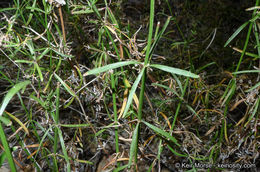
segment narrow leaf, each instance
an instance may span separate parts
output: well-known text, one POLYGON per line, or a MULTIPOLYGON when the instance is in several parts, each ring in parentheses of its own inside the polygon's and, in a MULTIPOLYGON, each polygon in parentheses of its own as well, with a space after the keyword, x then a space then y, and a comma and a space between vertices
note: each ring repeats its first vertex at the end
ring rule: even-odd
POLYGON ((170 135, 170 134, 159 128, 153 125, 151 125, 151 124, 144 121, 142 121, 145 125, 146 123, 146 125, 157 133, 160 134, 168 139, 169 139, 174 143, 179 146, 181 146, 174 137, 170 135))
POLYGON ((34 63, 35 66, 39 75, 41 83, 43 80, 43 76, 40 68, 38 64, 36 63, 34 63))
POLYGON ((16 63, 25 63, 30 64, 35 63, 33 61, 23 60, 15 60, 16 63))
POLYGON ((250 73, 260 73, 260 70, 245 70, 243 71, 234 72, 231 74, 237 74, 250 73))
POLYGON ((127 103, 123 114, 123 118, 125 117, 132 102, 133 98, 134 95, 137 88, 139 81, 140 83, 141 78, 143 75, 145 68, 143 68, 139 74, 132 87, 129 94, 127 103))
POLYGON ((153 67, 167 72, 172 73, 179 75, 182 75, 188 77, 195 78, 199 78, 199 75, 194 74, 188 71, 176 68, 163 65, 155 64, 151 64, 150 67, 153 67))
POLYGON ((82 76, 85 76, 90 75, 97 74, 108 71, 109 70, 117 68, 128 65, 133 64, 140 64, 140 62, 134 61, 126 61, 122 62, 119 62, 111 64, 101 67, 93 69, 87 72, 82 76))
POLYGON ((0 111, 0 115, 1 117, 5 109, 9 102, 16 93, 21 89, 25 87, 29 84, 30 84, 30 81, 23 81, 25 82, 21 82, 13 86, 8 92, 4 98, 4 99, 1 106, 0 111))
POLYGON ((179 153, 174 150, 171 146, 167 145, 171 152, 176 155, 180 157, 188 157, 188 155, 184 155, 179 153))
POLYGON ((132 164, 132 160, 133 162, 134 157, 136 154, 136 152, 138 148, 138 139, 137 141, 138 137, 138 132, 140 124, 141 123, 137 123, 137 124, 132 137, 132 140, 130 148, 130 152, 129 159, 128 167, 129 169, 132 164))
POLYGON ((62 80, 55 72, 54 75, 61 83, 64 87, 72 96, 76 97, 76 93, 62 80))
POLYGON ((260 86, 260 82, 258 82, 258 83, 249 89, 244 92, 249 92, 259 87, 260 86))
POLYGON ((224 46, 225 47, 240 33, 247 25, 249 22, 247 22, 245 23, 239 27, 227 41, 224 46))
POLYGON ((62 151, 64 155, 65 161, 66 159, 67 167, 66 168, 68 172, 72 171, 71 170, 71 168, 68 154, 66 148, 62 134, 62 130, 61 132, 60 128, 58 128, 58 133, 60 141, 61 147, 62 147, 62 151))
POLYGON ((18 123, 24 130, 26 133, 27 134, 29 134, 29 131, 25 125, 26 124, 24 124, 16 117, 10 113, 6 111, 5 112, 5 113, 18 123))
POLYGON ((2 122, 7 126, 11 126, 12 125, 12 121, 9 119, 5 117, 1 116, 0 117, 0 121, 2 122))
POLYGON ((76 128, 88 127, 91 125, 87 124, 60 124, 61 127, 76 128))

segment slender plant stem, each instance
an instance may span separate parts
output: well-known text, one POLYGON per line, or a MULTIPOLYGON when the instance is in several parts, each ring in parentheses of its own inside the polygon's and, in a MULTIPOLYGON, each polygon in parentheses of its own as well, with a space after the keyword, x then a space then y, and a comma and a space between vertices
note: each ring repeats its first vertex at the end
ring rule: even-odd
POLYGON ((60 99, 59 101, 60 93, 60 84, 58 83, 56 91, 56 113, 54 117, 55 123, 56 124, 55 128, 54 143, 53 152, 54 150, 54 169, 57 170, 58 170, 57 160, 56 157, 58 142, 58 138, 59 138, 58 134, 58 130, 57 126, 59 122, 59 103, 60 99))
MULTIPOLYGON (((138 119, 139 121, 142 120, 142 111, 144 96, 145 87, 146 75, 146 67, 148 63, 149 59, 150 52, 152 41, 153 30, 154 16, 154 0, 151 0, 150 3, 150 20, 149 27, 148 40, 146 52, 144 64, 144 68, 145 68, 142 78, 141 85, 141 90, 139 96, 138 116, 138 119)), ((138 151, 137 150, 138 144, 136 144, 137 146, 135 150, 135 162, 137 162, 137 155, 138 151)), ((136 142, 137 140, 137 143, 139 138, 140 132, 140 127, 139 125, 139 129, 138 133, 136 142)))
MULTIPOLYGON (((172 132, 176 122, 177 118, 178 115, 182 104, 182 100, 180 100, 177 107, 174 117, 174 119, 171 126, 171 132, 172 132)), ((183 92, 182 93, 181 98, 183 98, 186 92, 187 86, 188 88, 189 78, 187 78, 185 83, 183 92)))
MULTIPOLYGON (((112 93, 113 104, 114 118, 115 125, 119 124, 117 123, 118 121, 117 111, 116 102, 116 95, 115 80, 113 72, 111 75, 111 79, 112 93)), ((116 149, 116 153, 119 153, 119 147, 118 132, 118 127, 115 127, 115 139, 116 149)))

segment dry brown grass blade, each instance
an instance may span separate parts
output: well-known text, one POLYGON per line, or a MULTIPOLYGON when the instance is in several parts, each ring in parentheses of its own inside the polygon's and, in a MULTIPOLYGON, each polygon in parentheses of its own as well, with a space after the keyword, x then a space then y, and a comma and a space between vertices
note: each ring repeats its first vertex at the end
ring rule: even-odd
POLYGON ((160 113, 166 121, 168 125, 168 126, 170 129, 171 131, 171 126, 170 122, 167 117, 163 112, 160 112, 160 113))
POLYGON ((237 109, 235 108, 243 102, 245 102, 246 99, 242 99, 238 101, 231 107, 230 111, 233 111, 235 109, 237 109))
POLYGON ((151 136, 144 142, 143 147, 145 147, 147 145, 149 141, 153 139, 156 135, 157 134, 155 134, 151 136))

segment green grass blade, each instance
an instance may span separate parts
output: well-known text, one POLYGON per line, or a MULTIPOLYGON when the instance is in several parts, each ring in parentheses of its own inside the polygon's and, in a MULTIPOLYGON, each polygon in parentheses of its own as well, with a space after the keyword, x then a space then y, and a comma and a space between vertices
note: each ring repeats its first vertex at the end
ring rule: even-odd
POLYGON ((188 155, 181 154, 175 151, 171 146, 167 145, 171 152, 177 156, 182 157, 188 157, 188 155))
POLYGON ((81 128, 88 127, 91 125, 87 124, 60 124, 61 127, 74 128, 81 128))
POLYGON ((6 158, 6 153, 4 152, 2 152, 0 156, 0 166, 1 168, 6 158))
POLYGON ((62 132, 58 127, 57 130, 58 128, 58 133, 60 142, 62 149, 62 153, 63 151, 64 157, 65 159, 67 164, 67 168, 66 168, 68 172, 72 171, 71 170, 70 161, 69 162, 70 157, 69 159, 66 148, 62 134, 62 132))
POLYGON ((2 116, 0 116, 0 121, 6 125, 7 126, 8 126, 12 125, 12 121, 9 119, 2 116))
POLYGON ((124 66, 132 64, 140 64, 140 62, 134 61, 126 61, 122 62, 119 62, 111 64, 101 67, 93 69, 85 73, 83 76, 98 74, 110 70, 124 66))
POLYGON ((170 140, 174 143, 179 146, 181 146, 173 136, 172 136, 168 133, 161 129, 147 122, 143 121, 142 122, 154 131, 159 134, 165 137, 170 140))
POLYGON ((123 170, 128 167, 128 164, 121 166, 113 170, 113 172, 118 172, 123 170))
POLYGON ((172 75, 177 83, 179 87, 182 94, 184 94, 184 90, 185 90, 182 85, 182 83, 178 77, 176 76, 178 75, 173 74, 172 75))
POLYGON ((258 83, 254 85, 254 86, 244 92, 249 92, 259 87, 260 86, 260 82, 258 82, 258 83))
POLYGON ((227 94, 221 105, 222 106, 231 99, 236 89, 236 82, 235 79, 232 83, 231 81, 231 85, 230 89, 227 94))
POLYGON ((29 83, 30 85, 30 81, 23 81, 25 82, 21 82, 13 86, 8 92, 4 98, 0 109, 0 115, 1 117, 5 109, 9 102, 15 94, 19 92, 20 89, 21 91, 21 89, 26 87, 29 83))
POLYGON ((35 63, 33 61, 23 60, 15 60, 16 63, 23 63, 30 64, 35 63))
POLYGON ((135 156, 138 149, 138 132, 140 124, 141 123, 137 123, 137 124, 132 137, 132 140, 130 148, 130 153, 129 157, 128 168, 130 168, 132 164, 133 159, 135 159, 135 156))
POLYGON ((43 76, 40 68, 38 64, 36 63, 34 63, 35 66, 39 75, 41 83, 43 80, 43 76))
POLYGON ((11 150, 10 150, 8 142, 6 137, 5 134, 4 130, 1 123, 0 124, 0 137, 2 144, 4 148, 4 150, 6 154, 10 168, 12 172, 16 172, 16 168, 12 155, 11 150))
POLYGON ((237 29, 227 41, 224 46, 225 48, 239 33, 249 24, 249 20, 248 22, 246 22, 237 29))
POLYGON ((41 54, 38 58, 37 56, 37 62, 39 60, 47 54, 50 50, 50 48, 46 48, 41 54))
POLYGON ((160 84, 156 83, 152 83, 153 86, 156 86, 161 87, 165 89, 166 89, 174 94, 178 97, 181 98, 180 96, 174 89, 170 88, 167 86, 160 84))
POLYGON ((125 117, 132 102, 134 94, 141 79, 145 70, 145 68, 143 68, 139 74, 132 87, 129 93, 129 94, 126 106, 124 112, 122 116, 123 116, 123 118, 125 117))
POLYGON ((248 120, 244 126, 245 128, 248 124, 253 118, 257 112, 258 108, 259 110, 260 99, 259 97, 256 103, 253 111, 248 120))
POLYGON ((44 102, 40 99, 34 96, 35 95, 30 95, 29 97, 40 104, 44 109, 48 109, 47 108, 45 104, 45 102, 44 102))
POLYGON ((28 19, 26 23, 26 25, 28 25, 32 19, 33 18, 34 10, 37 0, 34 0, 33 4, 31 8, 31 12, 28 19))
POLYGON ((250 73, 260 73, 260 70, 245 70, 243 71, 234 72, 231 74, 237 74, 250 73))
POLYGON ((54 73, 54 75, 61 83, 68 92, 74 97, 76 97, 76 93, 62 80, 58 75, 54 73))
POLYGON ((199 78, 199 75, 194 74, 188 71, 176 68, 163 65, 155 64, 151 64, 150 67, 153 67, 167 72, 172 73, 179 75, 182 75, 188 77, 195 78, 199 78))
POLYGON ((147 65, 149 60, 150 53, 152 42, 153 29, 154 17, 154 4, 155 4, 154 0, 151 0, 150 3, 150 13, 149 24, 149 28, 148 39, 146 52, 145 56, 145 60, 144 65, 147 65))
POLYGON ((151 47, 150 52, 150 56, 154 50, 160 39, 164 33, 167 27, 168 26, 171 19, 171 16, 169 16, 166 21, 162 29, 159 33, 155 38, 154 42, 151 47))

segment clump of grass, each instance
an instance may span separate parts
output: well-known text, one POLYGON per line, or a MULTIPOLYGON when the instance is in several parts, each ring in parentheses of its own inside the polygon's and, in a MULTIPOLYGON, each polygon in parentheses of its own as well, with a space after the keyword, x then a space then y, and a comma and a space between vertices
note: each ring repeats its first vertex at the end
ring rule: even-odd
MULTIPOLYGON (((229 151, 233 154, 237 151, 241 151, 238 146, 243 142, 245 147, 247 143, 242 140, 238 141, 237 135, 244 135, 243 140, 250 140, 252 144, 248 146, 253 156, 246 156, 251 162, 255 162, 258 139, 257 130, 247 131, 258 127, 258 119, 260 98, 257 93, 260 85, 258 81, 244 92, 239 76, 245 74, 259 73, 259 69, 247 70, 240 70, 244 57, 249 55, 254 61, 260 57, 258 29, 258 0, 254 7, 247 9, 253 11, 252 18, 241 26, 227 41, 226 46, 244 29, 248 26, 248 32, 243 49, 233 48, 242 54, 234 71, 228 73, 231 78, 228 82, 226 77, 212 85, 207 85, 207 74, 202 72, 217 63, 209 62, 198 67, 194 66, 194 59, 190 53, 190 45, 197 35, 195 30, 191 38, 185 34, 171 8, 170 0, 164 2, 171 16, 163 12, 157 14, 164 16, 164 21, 155 25, 154 20, 156 16, 154 0, 150 0, 150 12, 147 33, 140 29, 131 34, 133 23, 123 23, 119 16, 113 13, 112 4, 106 0, 102 1, 89 0, 85 2, 59 1, 52 3, 34 0, 24 1, 14 0, 14 4, 8 8, 1 9, 0 38, 1 62, 0 69, 0 79, 3 98, 0 110, 1 166, 6 158, 12 171, 21 170, 54 171, 71 171, 96 169, 120 171, 126 170, 141 171, 145 168, 149 171, 160 170, 162 165, 170 169, 180 170, 172 164, 185 162, 191 164, 191 170, 196 171, 195 161, 211 164, 238 161, 245 162, 247 158, 226 160, 225 147, 231 147, 229 151), (170 47, 175 48, 187 55, 187 68, 182 69, 162 64, 164 58, 157 54, 161 41, 166 40, 172 42, 170 47), (232 115, 243 103, 247 107, 244 115, 236 121, 232 119, 232 115), (247 51, 249 40, 252 35, 252 29, 257 49, 257 54, 247 51), (179 36, 178 41, 168 37, 173 33, 170 26, 176 26, 179 36), (237 87, 243 92, 244 98, 237 101, 237 87), (141 43, 138 38, 140 32, 148 38, 141 43), (80 58, 90 63, 80 64, 80 58), (102 163, 104 159, 108 159, 104 166, 102 163), (144 159, 146 166, 142 166, 144 159)), ((209 44, 201 54, 199 58, 208 50, 209 44)), ((210 45, 215 37, 214 33, 210 45)))

